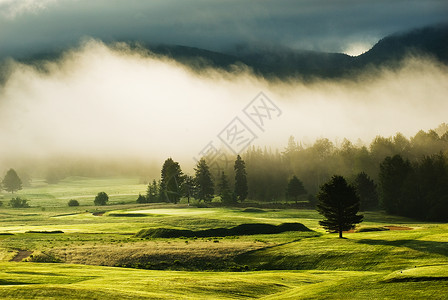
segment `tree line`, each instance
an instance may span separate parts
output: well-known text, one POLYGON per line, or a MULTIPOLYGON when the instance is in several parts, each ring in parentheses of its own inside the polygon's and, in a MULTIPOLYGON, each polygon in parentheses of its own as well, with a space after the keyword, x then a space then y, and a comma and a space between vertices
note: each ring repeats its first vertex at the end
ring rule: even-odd
POLYGON ((182 197, 187 198, 187 202, 190 203, 190 199, 194 198, 200 201, 211 202, 215 195, 219 196, 221 200, 224 204, 232 204, 243 201, 247 198, 248 192, 247 176, 245 163, 242 158, 238 155, 234 162, 234 181, 232 190, 228 177, 224 171, 220 172, 219 177, 215 179, 205 158, 201 158, 194 169, 194 177, 188 174, 184 174, 179 163, 170 158, 166 159, 162 167, 160 180, 153 180, 148 186, 146 195, 138 195, 137 203, 150 203, 161 202, 178 203, 182 197))
POLYGON ((316 140, 312 145, 304 145, 291 137, 283 151, 263 149, 252 147, 236 158, 235 164, 221 163, 219 174, 212 174, 207 164, 208 157, 201 158, 196 167, 194 176, 184 175, 178 163, 168 159, 163 166, 160 180, 149 183, 147 195, 140 197, 140 202, 154 202, 163 201, 177 203, 181 197, 194 198, 208 202, 216 195, 220 197, 223 203, 230 204, 249 198, 255 201, 276 202, 288 200, 315 207, 318 200, 316 196, 323 186, 336 174, 347 180, 355 189, 360 199, 360 210, 369 210, 383 208, 389 213, 427 220, 446 220, 448 213, 447 187, 448 125, 444 123, 434 130, 420 131, 409 139, 400 133, 388 138, 377 136, 368 146, 344 140, 338 145, 325 138, 316 140), (237 161, 243 165, 242 172, 235 168, 237 161), (172 171, 167 171, 172 164, 176 165, 172 171), (243 180, 237 176, 243 176, 243 180))

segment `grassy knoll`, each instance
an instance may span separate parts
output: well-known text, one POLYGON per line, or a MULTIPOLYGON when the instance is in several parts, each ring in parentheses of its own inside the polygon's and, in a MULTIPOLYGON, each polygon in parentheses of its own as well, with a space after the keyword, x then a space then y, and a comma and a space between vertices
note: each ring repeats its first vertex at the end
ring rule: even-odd
MULTIPOLYGON (((19 193, 30 200, 31 208, 13 209, 7 206, 0 207, 0 299, 56 298, 73 299, 233 299, 264 297, 268 299, 429 299, 443 299, 448 292, 448 224, 416 222, 410 219, 385 215, 381 212, 367 212, 358 232, 345 233, 345 240, 324 232, 318 225, 320 217, 315 210, 293 209, 202 208, 189 207, 185 204, 135 204, 138 189, 144 191, 145 187, 136 183, 138 179, 98 179, 72 178, 51 186, 34 180, 34 186, 19 193), (199 231, 216 228, 231 228, 239 225, 256 223, 276 225, 294 222, 301 223, 313 231, 290 231, 274 234, 261 234, 214 237, 144 238, 135 235, 142 229, 169 228, 179 230, 199 231), (111 204, 103 207, 90 206, 96 193, 102 190, 117 197, 111 204), (68 199, 87 199, 78 207, 67 207, 68 199)), ((3 202, 11 196, 3 193, 3 202)))

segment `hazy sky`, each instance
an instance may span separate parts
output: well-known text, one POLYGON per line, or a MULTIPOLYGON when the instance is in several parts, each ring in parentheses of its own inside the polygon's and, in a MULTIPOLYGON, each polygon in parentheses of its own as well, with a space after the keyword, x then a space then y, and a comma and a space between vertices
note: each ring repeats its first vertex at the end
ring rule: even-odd
POLYGON ((18 55, 76 44, 83 37, 94 37, 104 41, 119 40, 138 40, 153 43, 162 43, 195 46, 213 50, 231 50, 238 44, 273 45, 301 49, 306 49, 357 54, 366 50, 382 37, 395 32, 446 21, 448 13, 448 2, 444 0, 383 0, 371 1, 349 0, 330 1, 326 0, 262 0, 252 1, 230 0, 154 0, 150 1, 132 0, 121 1, 113 0, 0 0, 0 56, 9 55, 18 55))

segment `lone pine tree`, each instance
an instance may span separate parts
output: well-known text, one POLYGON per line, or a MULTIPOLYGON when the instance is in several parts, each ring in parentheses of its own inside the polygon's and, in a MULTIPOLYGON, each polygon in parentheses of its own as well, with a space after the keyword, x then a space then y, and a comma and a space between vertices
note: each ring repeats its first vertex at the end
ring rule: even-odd
POLYGON ((233 202, 233 198, 230 189, 229 182, 226 175, 225 175, 224 171, 222 171, 219 183, 218 184, 218 191, 220 198, 221 196, 221 201, 225 204, 230 204, 233 202))
POLYGON ((238 155, 235 162, 234 166, 235 174, 235 184, 234 191, 235 195, 239 201, 241 201, 245 200, 248 194, 247 175, 245 167, 245 162, 241 159, 240 155, 238 155))
POLYGON ((180 166, 178 162, 176 162, 171 158, 167 158, 162 167, 161 173, 160 194, 161 198, 165 201, 169 202, 178 203, 181 197, 182 193, 181 188, 183 181, 184 177, 180 166))
POLYGON ((209 202, 213 199, 214 191, 214 185, 212 177, 208 165, 203 157, 198 163, 195 169, 195 183, 196 189, 195 198, 209 202))
POLYGON ((4 189, 9 192, 14 193, 14 192, 22 189, 22 182, 21 180, 14 169, 9 169, 11 170, 8 170, 2 182, 3 189, 4 189))
POLYGON ((306 194, 307 193, 302 182, 294 175, 290 180, 288 184, 286 194, 288 198, 292 199, 297 203, 299 197, 306 194))
POLYGON ((317 196, 318 200, 317 211, 326 218, 318 223, 330 232, 338 232, 341 239, 343 232, 354 228, 356 224, 361 223, 364 215, 357 215, 360 204, 360 200, 356 193, 355 188, 347 183, 344 177, 335 175, 331 179, 331 180, 323 185, 317 196))

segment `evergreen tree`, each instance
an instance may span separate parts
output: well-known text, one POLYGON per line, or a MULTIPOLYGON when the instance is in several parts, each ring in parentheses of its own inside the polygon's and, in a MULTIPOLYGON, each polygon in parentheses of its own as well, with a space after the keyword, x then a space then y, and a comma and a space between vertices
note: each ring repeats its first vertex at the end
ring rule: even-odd
POLYGON ((356 189, 357 193, 360 198, 360 207, 361 211, 378 208, 378 198, 377 187, 373 180, 364 172, 360 172, 356 177, 354 181, 354 186, 356 189))
POLYGON ((393 214, 399 213, 404 202, 403 195, 403 191, 404 185, 408 177, 414 171, 409 160, 404 160, 399 154, 392 157, 386 157, 380 165, 379 181, 381 190, 381 204, 388 213, 393 214))
POLYGON ((297 204, 298 198, 299 196, 304 195, 307 193, 303 185, 302 181, 301 181, 294 175, 290 180, 288 184, 287 190, 286 192, 287 198, 294 199, 294 200, 297 204))
POLYGON ((160 189, 161 199, 168 202, 178 203, 181 197, 181 188, 183 181, 184 177, 181 170, 179 163, 172 160, 172 158, 167 158, 164 163, 161 172, 161 182, 160 189))
POLYGON ((9 169, 11 170, 8 170, 2 182, 3 188, 7 191, 13 193, 17 191, 22 189, 22 182, 21 180, 14 169, 9 169))
POLYGON ((230 189, 229 182, 226 175, 225 175, 224 171, 222 171, 218 185, 218 191, 220 198, 221 196, 221 201, 225 204, 230 204, 233 202, 233 198, 230 189))
POLYGON ((360 200, 356 193, 355 187, 347 184, 346 180, 341 176, 334 175, 331 180, 323 185, 317 196, 319 202, 317 206, 318 212, 326 218, 318 223, 330 232, 339 232, 339 237, 342 238, 342 231, 346 231, 354 228, 356 224, 362 222, 363 216, 357 214, 359 210, 360 200))
POLYGON ((187 202, 189 205, 191 197, 194 195, 195 187, 195 181, 193 177, 189 175, 185 175, 182 187, 182 193, 184 197, 187 197, 187 202))
POLYGON ((146 202, 151 203, 155 203, 159 201, 160 201, 160 189, 159 185, 156 180, 153 180, 152 183, 149 183, 148 186, 146 197, 146 202))
POLYGON ((149 202, 148 201, 146 197, 140 194, 139 195, 136 201, 136 202, 140 204, 145 203, 149 202))
POLYGON ((238 155, 235 162, 234 166, 235 174, 235 188, 234 192, 238 200, 242 202, 246 199, 248 194, 247 175, 245 166, 245 162, 241 159, 240 155, 238 155))
POLYGON ((209 202, 212 200, 214 193, 214 185, 212 177, 208 166, 204 158, 201 158, 197 165, 195 169, 195 183, 196 189, 195 198, 209 202))

